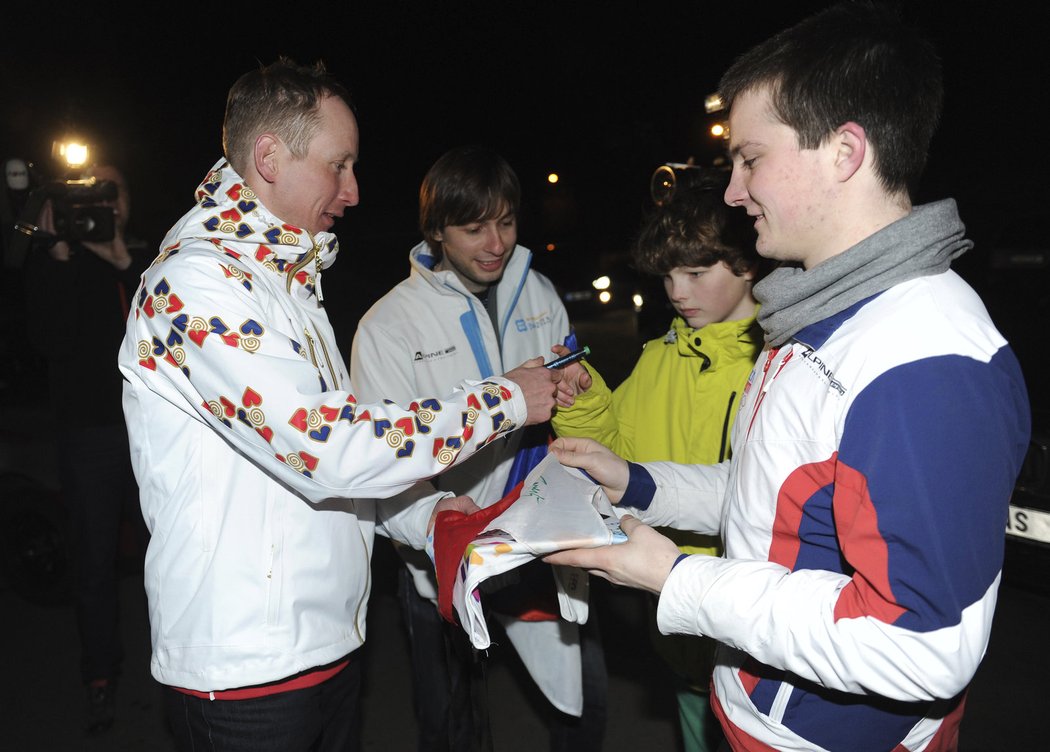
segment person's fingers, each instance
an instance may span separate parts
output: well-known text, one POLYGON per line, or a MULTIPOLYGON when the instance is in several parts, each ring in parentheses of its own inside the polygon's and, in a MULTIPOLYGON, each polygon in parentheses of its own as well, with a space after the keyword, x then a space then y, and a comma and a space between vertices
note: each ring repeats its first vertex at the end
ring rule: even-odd
POLYGON ((590 570, 594 565, 593 558, 595 549, 566 549, 566 550, 555 552, 542 557, 545 562, 549 564, 571 566, 578 567, 590 570))
POLYGON ((629 514, 623 514, 619 519, 619 524, 622 531, 630 538, 634 530, 640 526, 645 525, 635 517, 629 514))

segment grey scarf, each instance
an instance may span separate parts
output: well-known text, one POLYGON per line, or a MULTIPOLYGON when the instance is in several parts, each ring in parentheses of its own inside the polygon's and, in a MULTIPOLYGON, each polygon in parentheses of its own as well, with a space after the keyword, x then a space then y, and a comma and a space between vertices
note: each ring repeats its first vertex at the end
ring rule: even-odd
POLYGON ((911 213, 870 236, 854 246, 808 270, 797 267, 780 267, 754 286, 754 296, 762 304, 757 318, 765 332, 766 342, 775 347, 783 344, 804 327, 825 319, 864 299, 911 279, 939 274, 948 270, 952 261, 973 246, 972 241, 964 238, 965 227, 958 215, 955 200, 948 199, 914 207, 911 213))

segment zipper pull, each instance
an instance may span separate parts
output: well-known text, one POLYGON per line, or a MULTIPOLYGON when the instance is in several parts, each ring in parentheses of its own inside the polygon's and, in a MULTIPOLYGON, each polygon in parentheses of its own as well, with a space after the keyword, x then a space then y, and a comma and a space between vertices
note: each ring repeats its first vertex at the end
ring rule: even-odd
POLYGON ((315 278, 314 282, 315 286, 315 292, 317 299, 319 305, 323 307, 324 303, 323 295, 321 285, 321 277, 322 267, 319 249, 316 244, 313 249, 315 265, 315 278))

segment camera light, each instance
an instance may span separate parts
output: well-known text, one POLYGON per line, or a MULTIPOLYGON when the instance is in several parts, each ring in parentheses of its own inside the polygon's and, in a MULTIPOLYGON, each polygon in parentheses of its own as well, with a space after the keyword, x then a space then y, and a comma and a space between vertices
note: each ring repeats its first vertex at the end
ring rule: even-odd
POLYGON ((69 168, 77 168, 82 167, 87 164, 89 156, 89 148, 87 144, 77 140, 54 141, 53 148, 53 155, 64 162, 69 168))
POLYGON ((599 293, 599 301, 604 304, 609 303, 612 297, 611 293, 607 290, 603 290, 603 291, 599 293))
POLYGON ((611 283, 610 277, 606 275, 602 275, 592 281, 592 286, 597 290, 606 290, 610 287, 611 283))

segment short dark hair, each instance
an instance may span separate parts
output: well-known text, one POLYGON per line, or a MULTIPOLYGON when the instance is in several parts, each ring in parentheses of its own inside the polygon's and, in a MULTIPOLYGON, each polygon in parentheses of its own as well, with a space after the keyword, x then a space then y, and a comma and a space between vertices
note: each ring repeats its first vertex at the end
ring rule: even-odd
POLYGON ((269 131, 282 139, 296 158, 304 157, 319 124, 319 104, 330 95, 340 97, 353 112, 354 106, 347 89, 328 72, 322 60, 311 66, 299 65, 289 58, 281 56, 275 62, 244 74, 234 83, 228 94, 223 129, 223 153, 235 170, 242 174, 249 162, 256 137, 269 131))
POLYGON ((728 109, 740 95, 768 88, 773 114, 797 133, 799 145, 806 150, 818 147, 842 124, 852 121, 863 127, 873 148, 874 169, 886 191, 914 193, 925 167, 929 145, 941 114, 943 89, 940 59, 932 45, 902 21, 892 8, 865 0, 849 0, 830 7, 777 34, 740 56, 723 75, 718 89, 728 109))
POLYGON ((654 208, 646 215, 632 248, 632 264, 639 272, 661 277, 677 267, 708 267, 723 261, 737 276, 762 268, 762 259, 756 251, 756 235, 752 221, 743 209, 729 206, 723 200, 729 177, 724 171, 694 168, 682 174, 670 201, 654 208))
POLYGON ((520 210, 521 190, 517 175, 503 157, 487 147, 475 145, 453 148, 441 156, 428 170, 420 187, 419 202, 419 217, 420 229, 433 254, 440 258, 442 243, 436 237, 447 227, 494 219, 506 210, 516 217, 520 210))

